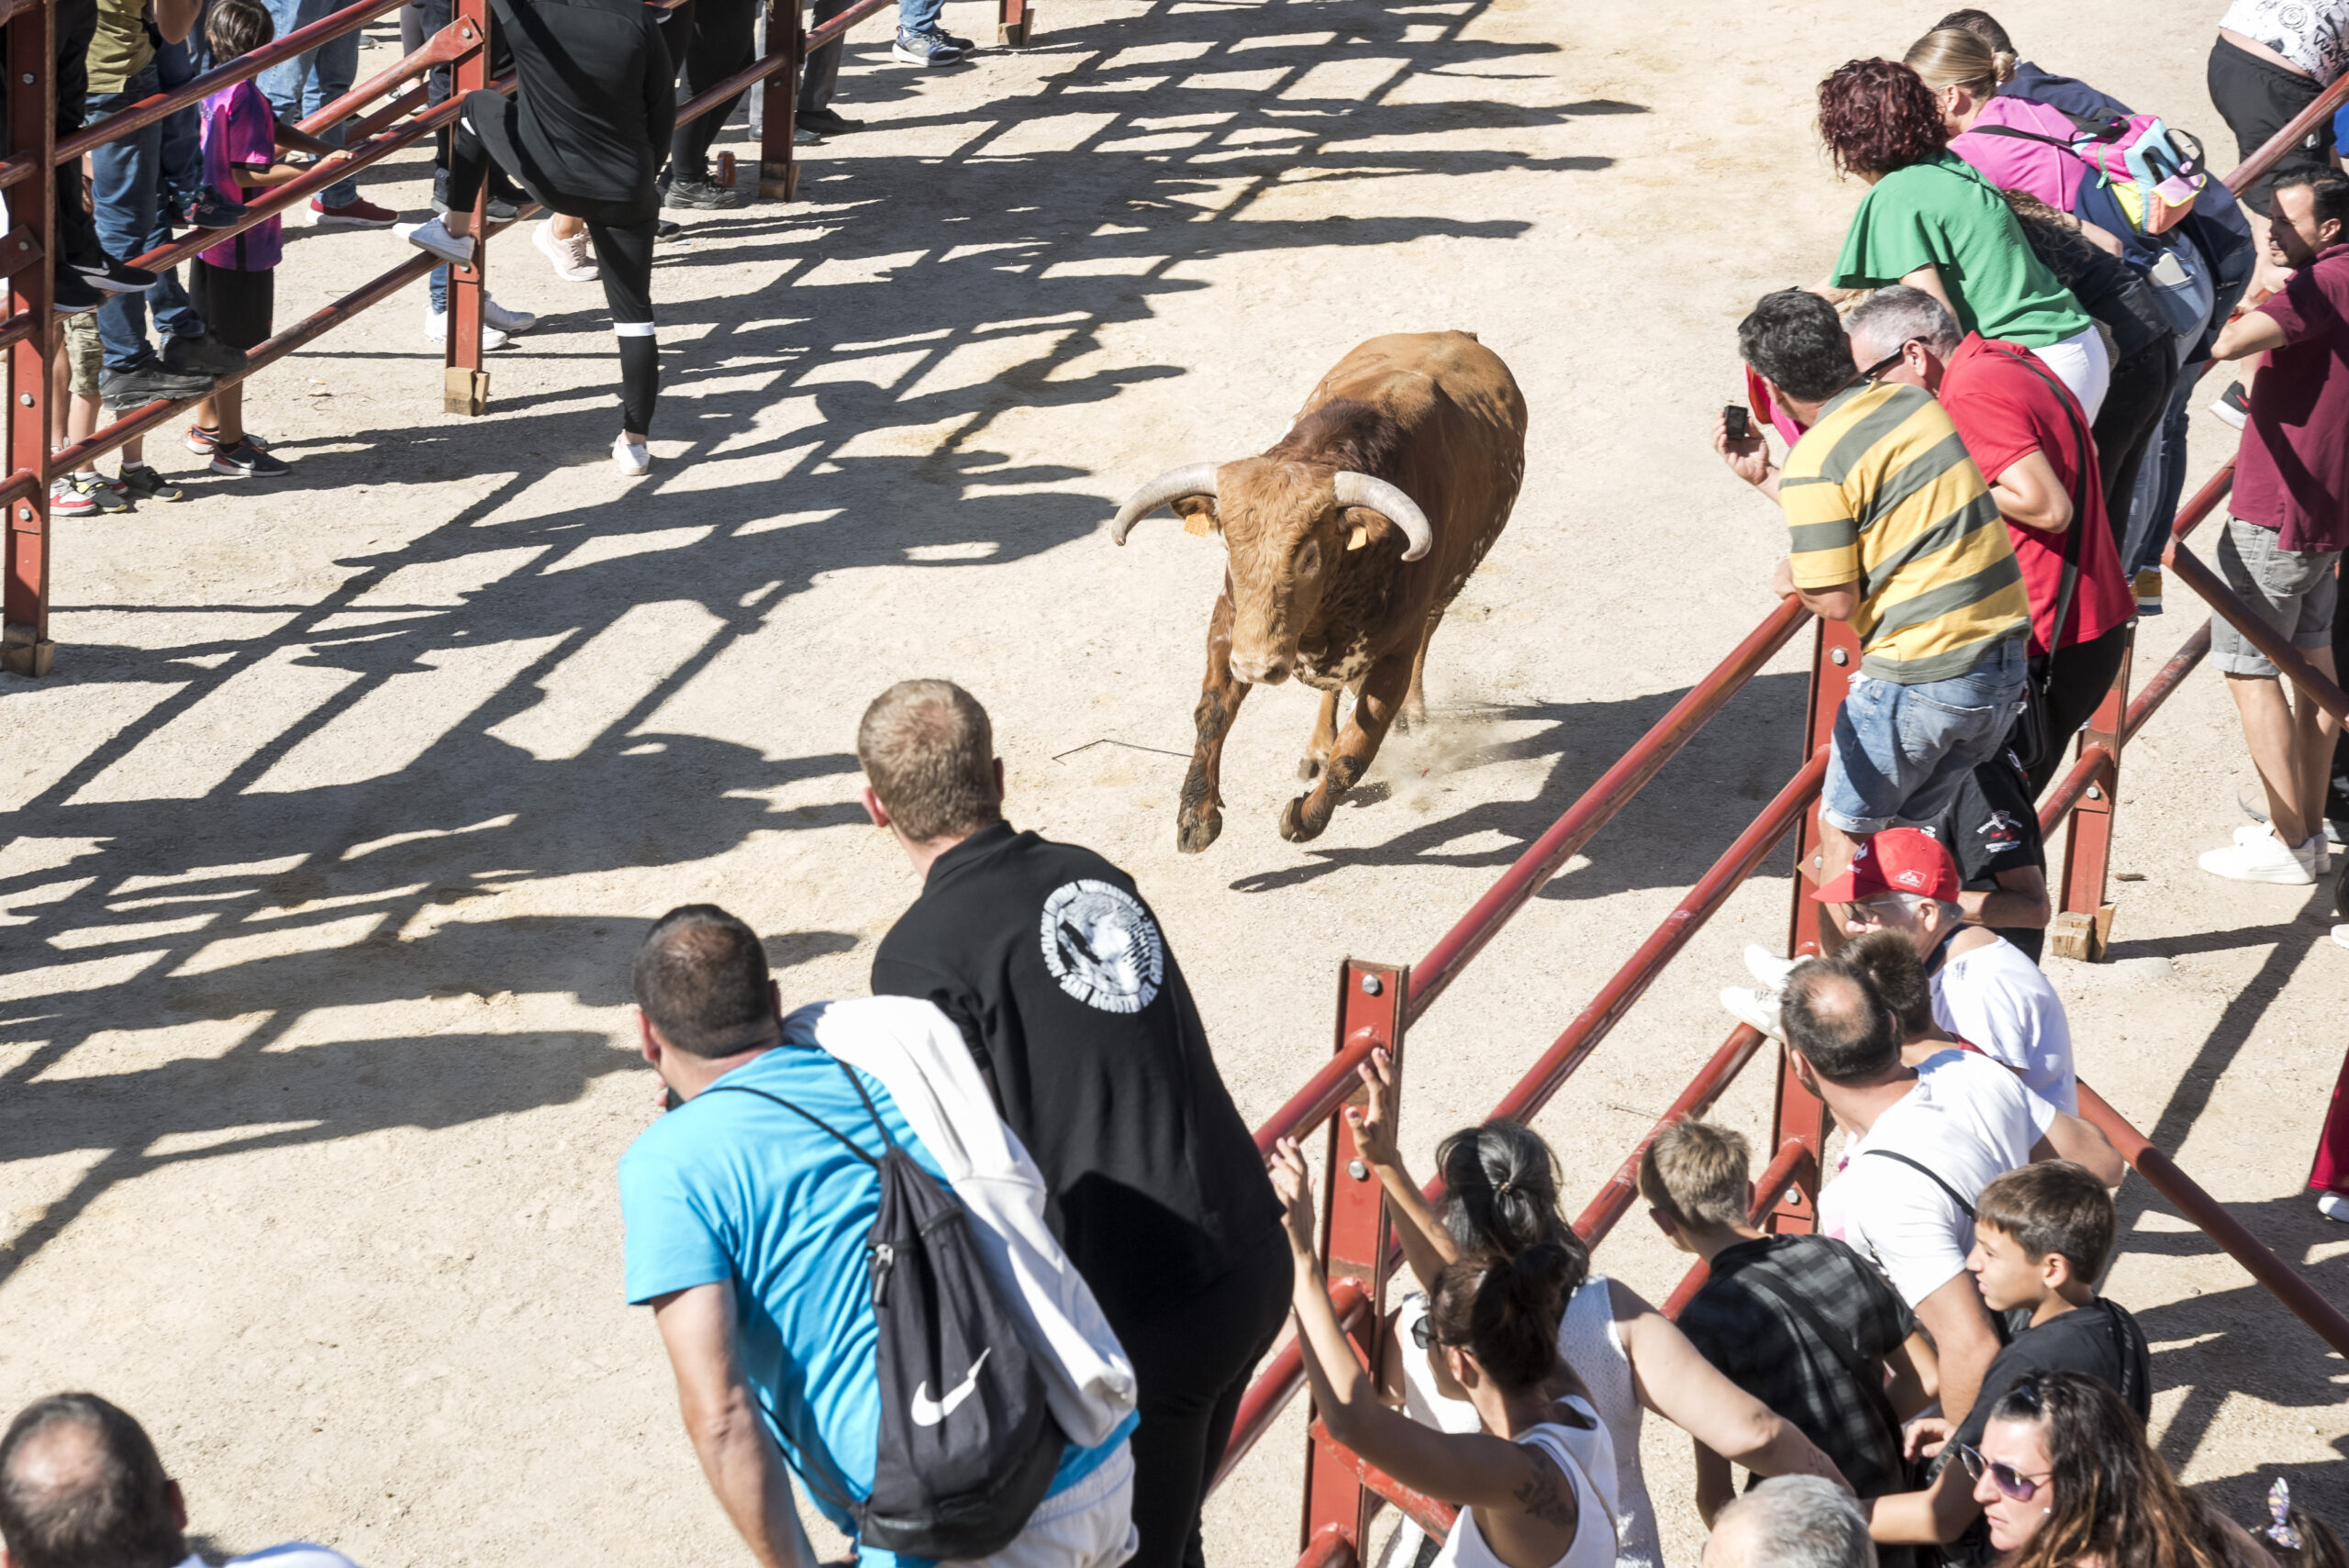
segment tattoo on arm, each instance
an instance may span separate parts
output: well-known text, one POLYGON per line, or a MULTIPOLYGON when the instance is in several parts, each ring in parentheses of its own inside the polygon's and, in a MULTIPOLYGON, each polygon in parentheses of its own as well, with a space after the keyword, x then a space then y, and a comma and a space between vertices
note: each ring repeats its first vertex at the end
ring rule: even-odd
POLYGON ((1570 1488, 1563 1487, 1564 1478, 1549 1456, 1534 1447, 1526 1450, 1531 1464, 1529 1475, 1513 1494, 1525 1513, 1536 1519, 1557 1528, 1573 1528, 1578 1520, 1578 1508, 1570 1488))

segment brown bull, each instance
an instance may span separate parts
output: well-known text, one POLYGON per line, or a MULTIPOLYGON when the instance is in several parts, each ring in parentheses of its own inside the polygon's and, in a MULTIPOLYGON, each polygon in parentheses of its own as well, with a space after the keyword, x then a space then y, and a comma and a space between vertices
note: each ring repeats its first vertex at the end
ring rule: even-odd
POLYGON ((1324 694, 1300 776, 1319 783, 1282 812, 1282 837, 1305 841, 1322 833, 1339 798, 1361 779, 1399 712, 1407 726, 1424 720, 1423 675, 1428 645, 1447 609, 1505 527, 1522 478, 1526 406, 1508 368, 1468 333, 1446 332, 1382 336, 1357 346, 1315 387, 1288 433, 1261 457, 1174 468, 1142 488, 1119 512, 1112 536, 1122 546, 1133 523, 1163 504, 1221 534, 1229 555, 1225 583, 1211 617, 1195 755, 1179 801, 1178 849, 1201 851, 1220 833, 1219 762, 1224 741, 1250 684, 1279 684, 1292 673, 1324 694), (1357 699, 1341 734, 1335 724, 1341 690, 1357 699))

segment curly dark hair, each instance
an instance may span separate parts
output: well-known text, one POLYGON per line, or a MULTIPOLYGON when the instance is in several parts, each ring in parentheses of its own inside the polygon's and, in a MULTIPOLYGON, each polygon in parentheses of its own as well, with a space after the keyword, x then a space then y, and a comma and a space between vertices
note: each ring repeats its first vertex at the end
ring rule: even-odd
POLYGON ((1879 58, 1849 61, 1822 81, 1818 90, 1820 107, 1819 128, 1839 172, 1880 176, 1909 165, 1930 161, 1946 149, 1948 139, 1932 94, 1914 70, 1901 63, 1879 58))

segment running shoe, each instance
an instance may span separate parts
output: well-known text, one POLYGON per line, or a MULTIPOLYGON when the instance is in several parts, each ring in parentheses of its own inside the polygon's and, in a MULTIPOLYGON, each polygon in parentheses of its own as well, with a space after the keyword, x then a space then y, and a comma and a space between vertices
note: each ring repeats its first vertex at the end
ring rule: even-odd
POLYGON ((527 331, 537 324, 538 318, 533 313, 505 307, 492 297, 484 297, 483 313, 485 325, 508 338, 527 331))
POLYGON ((234 445, 215 448, 209 467, 213 473, 237 478, 279 478, 291 471, 287 464, 273 456, 249 439, 239 439, 234 445))
POLYGON ((162 362, 171 371, 191 374, 226 375, 246 369, 247 354, 222 342, 216 335, 206 332, 191 336, 166 334, 161 355, 162 362))
MULTIPOLYGON (((2332 927, 2332 937, 2335 943, 2344 948, 2349 948, 2349 924, 2343 924, 2332 927)), ((2328 1218, 2349 1219, 2349 1213, 2334 1214, 2328 1211, 2328 1218)))
POLYGON ((654 236, 656 242, 665 242, 676 240, 683 237, 684 226, 678 221, 656 218, 654 236))
POLYGON ((950 39, 941 29, 933 27, 919 32, 901 29, 896 33, 892 51, 893 58, 900 62, 927 67, 939 67, 963 62, 969 50, 950 39))
POLYGON ((67 269, 56 272, 53 281, 53 310, 59 315, 74 316, 95 310, 104 306, 109 296, 102 293, 73 271, 67 269))
POLYGON ((2221 395, 2210 405, 2210 411, 2224 422, 2239 430, 2245 427, 2250 410, 2247 393, 2241 381, 2232 383, 2221 395))
POLYGON ((477 246, 474 236, 455 236, 448 230, 441 217, 436 217, 421 223, 411 225, 396 225, 394 232, 412 245, 451 262, 462 265, 471 265, 477 246))
POLYGON ((124 492, 134 501, 152 500, 168 504, 184 500, 187 493, 148 464, 124 462, 118 483, 124 492))
POLYGON ((394 228, 398 217, 396 212, 357 197, 347 203, 330 206, 316 196, 307 205, 310 225, 320 228, 340 227, 372 228, 394 228))
POLYGON ((131 511, 131 502, 124 486, 92 470, 69 476, 69 482, 75 491, 90 500, 95 510, 101 513, 122 513, 131 511))
POLYGON ((2262 829, 2251 842, 2237 841, 2200 854, 2198 862, 2204 871, 2232 880, 2285 885, 2310 885, 2316 881, 2315 854, 2308 846, 2296 849, 2285 844, 2271 832, 2262 829))
MULTIPOLYGON (((2320 1195, 2317 1206, 2319 1212, 2324 1218, 2338 1222, 2349 1223, 2349 1196, 2338 1192, 2328 1191, 2320 1195)), ((2335 940, 2349 947, 2349 926, 2336 927, 2332 934, 2335 940)))
POLYGON ((1759 944, 1747 944, 1742 955, 1750 973, 1770 992, 1774 994, 1783 989, 1787 978, 1799 960, 1779 957, 1775 951, 1759 944))
POLYGON ((534 245, 550 260, 558 276, 568 282, 596 282, 600 273, 584 228, 576 234, 567 239, 554 233, 554 218, 550 217, 535 227, 532 237, 534 245))
POLYGON ((156 359, 127 371, 104 370, 101 376, 101 401, 110 409, 134 409, 160 401, 177 402, 201 397, 211 392, 217 379, 214 374, 175 371, 156 359))
POLYGON ((2163 575, 2160 567, 2146 567, 2135 573, 2132 586, 2140 617, 2163 614, 2163 575))
POLYGON ((795 119, 796 126, 807 127, 822 135, 838 135, 854 131, 863 128, 864 122, 846 117, 828 107, 797 111, 795 119))
POLYGON ((61 478, 51 483, 49 507, 51 517, 75 517, 91 515, 99 510, 95 499, 68 478, 61 478))
POLYGON ((151 289, 161 281, 161 274, 149 270, 129 265, 110 256, 102 256, 100 264, 73 266, 72 271, 93 288, 107 293, 142 293, 151 289))
POLYGON ((632 478, 643 476, 649 473, 651 462, 650 448, 643 443, 630 441, 623 431, 616 437, 612 449, 614 460, 625 476, 632 478))
POLYGON ((1746 988, 1731 987, 1722 989, 1720 999, 1724 1007, 1742 1022, 1772 1040, 1784 1040, 1779 999, 1774 993, 1746 988))
MULTIPOLYGON (((2330 848, 2327 833, 2321 832, 2313 835, 2300 846, 2299 852, 2305 853, 2311 862, 2313 873, 2321 877, 2332 871, 2330 848)), ((2232 841, 2238 846, 2254 846, 2276 837, 2270 826, 2262 821, 2242 825, 2235 829, 2232 841)))
MULTIPOLYGON (((446 310, 432 310, 429 304, 425 315, 426 335, 437 349, 446 349, 450 335, 450 318, 446 310)), ((509 339, 508 334, 492 323, 488 313, 485 309, 482 331, 482 348, 485 352, 506 347, 509 339)))
POLYGON ((679 179, 672 183, 662 199, 663 206, 686 210, 714 210, 737 208, 743 205, 740 191, 734 186, 717 183, 714 180, 692 180, 679 179))
POLYGON ((242 203, 224 199, 217 191, 207 186, 179 205, 174 215, 183 225, 195 228, 217 229, 230 227, 242 219, 246 210, 242 203))

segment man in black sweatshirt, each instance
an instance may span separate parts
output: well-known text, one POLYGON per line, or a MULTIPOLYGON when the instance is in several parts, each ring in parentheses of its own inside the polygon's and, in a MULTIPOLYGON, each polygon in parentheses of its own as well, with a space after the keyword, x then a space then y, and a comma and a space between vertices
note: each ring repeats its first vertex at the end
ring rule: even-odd
POLYGON ((1138 1568, 1201 1568, 1198 1512, 1250 1375, 1286 1318, 1293 1273, 1265 1167, 1219 1074, 1197 1011, 1159 925, 1129 876, 1092 851, 1016 831, 1001 817, 1002 777, 985 711, 963 689, 944 681, 905 681, 869 707, 857 735, 867 812, 894 833, 925 884, 920 896, 883 940, 873 965, 873 992, 930 999, 957 1023, 1008 1123, 1035 1160, 1049 1189, 1047 1218, 1130 1356, 1140 1384, 1140 1424, 1133 1437, 1138 1568))

